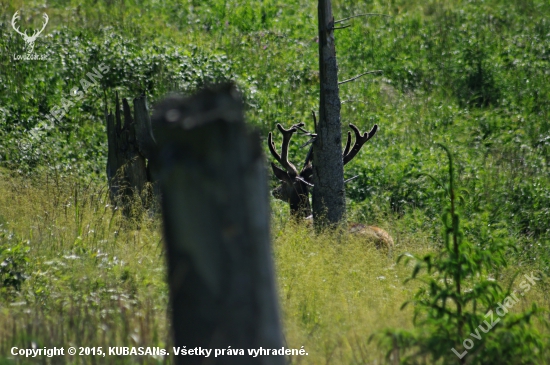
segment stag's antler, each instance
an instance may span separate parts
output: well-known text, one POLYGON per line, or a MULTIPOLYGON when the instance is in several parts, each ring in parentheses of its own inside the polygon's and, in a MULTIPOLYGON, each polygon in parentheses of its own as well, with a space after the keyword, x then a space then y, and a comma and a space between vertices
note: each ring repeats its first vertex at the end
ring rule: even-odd
POLYGON ((283 140, 281 152, 281 155, 279 155, 275 148, 272 137, 271 131, 268 136, 268 146, 273 156, 287 171, 289 173, 294 176, 298 176, 299 175, 298 171, 294 165, 288 160, 288 149, 289 143, 293 135, 298 129, 303 130, 302 127, 306 124, 300 123, 292 126, 288 129, 284 129, 281 124, 277 124, 277 127, 283 136, 283 140))
POLYGON ((43 24, 43 25, 39 32, 35 30, 31 38, 36 39, 43 31, 48 23, 49 19, 48 15, 45 13, 44 12, 43 17, 45 21, 43 24))
POLYGON ((369 132, 367 132, 361 136, 361 133, 357 127, 353 124, 349 124, 350 128, 354 131, 355 135, 355 142, 353 148, 351 148, 351 132, 348 131, 347 138, 346 146, 344 150, 343 157, 343 164, 345 165, 353 159, 357 154, 365 143, 375 135, 379 126, 375 124, 369 132))
POLYGON ((28 37, 26 33, 27 32, 23 33, 20 30, 19 32, 19 27, 16 26, 16 22, 19 18, 20 20, 19 11, 16 11, 13 16, 12 18, 12 22, 11 23, 14 30, 19 34, 26 38, 28 37))
MULTIPOLYGON (((354 131, 356 139, 353 148, 351 148, 351 132, 348 131, 347 136, 347 140, 345 148, 343 154, 343 163, 344 165, 351 161, 357 154, 365 143, 375 135, 379 126, 375 124, 371 130, 362 136, 358 128, 354 124, 349 124, 350 128, 354 131)), ((311 137, 302 147, 304 147, 315 142, 318 134, 306 131, 302 128, 298 128, 306 134, 311 137)), ((312 148, 310 148, 304 165, 304 169, 310 162, 311 164, 313 156, 312 152, 312 148)), ((312 116, 314 124, 316 130, 317 124, 316 116, 314 111, 312 111, 312 116)))

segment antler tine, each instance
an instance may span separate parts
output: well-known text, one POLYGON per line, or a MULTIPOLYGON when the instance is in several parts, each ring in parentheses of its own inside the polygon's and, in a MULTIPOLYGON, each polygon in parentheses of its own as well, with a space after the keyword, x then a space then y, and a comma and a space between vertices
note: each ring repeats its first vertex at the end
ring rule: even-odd
POLYGON ((351 132, 348 131, 347 134, 347 140, 345 148, 343 153, 343 157, 345 157, 349 152, 351 145, 351 141, 352 137, 351 136, 351 132))
POLYGON ((290 135, 291 135, 297 131, 297 129, 303 130, 302 129, 302 127, 306 124, 303 122, 299 122, 301 123, 294 124, 288 129, 284 129, 280 123, 277 124, 277 127, 283 135, 290 133, 290 135))
POLYGON ((49 19, 48 15, 45 13, 44 12, 43 17, 45 21, 41 30, 39 31, 35 31, 35 35, 34 33, 33 36, 36 36, 42 33, 48 23, 49 19))
POLYGON ((49 19, 49 18, 45 12, 43 15, 45 22, 43 22, 43 24, 42 29, 38 30, 34 30, 32 36, 30 36, 30 38, 35 39, 42 33, 48 23, 49 19))
POLYGON ((17 26, 16 25, 17 20, 20 19, 19 12, 20 11, 16 11, 13 16, 12 18, 12 22, 11 23, 13 28, 18 34, 26 36, 26 34, 25 34, 20 31, 19 32, 19 27, 17 26))
POLYGON ((302 168, 302 172, 306 170, 312 161, 313 159, 313 145, 311 145, 306 156, 303 167, 302 168))
POLYGON ((281 163, 281 157, 278 153, 275 148, 274 143, 272 139, 272 132, 269 132, 268 137, 268 146, 271 153, 276 160, 280 163, 281 163))
POLYGON ((289 144, 293 134, 297 131, 297 129, 303 127, 304 123, 295 124, 288 129, 283 128, 281 124, 277 123, 277 127, 283 136, 283 140, 281 152, 280 156, 276 151, 272 139, 272 135, 270 132, 268 138, 268 143, 270 150, 273 155, 282 166, 290 173, 298 177, 298 172, 296 168, 288 159, 288 150, 289 144))
POLYGON ((316 112, 312 110, 312 116, 314 124, 314 133, 317 133, 317 121, 315 113, 316 112))
MULTIPOLYGON (((379 126, 375 124, 370 131, 361 136, 361 133, 357 127, 353 124, 349 124, 350 128, 354 131, 355 135, 355 142, 353 147, 348 153, 344 154, 343 161, 344 166, 355 157, 365 143, 375 135, 379 126)), ((348 134, 348 144, 351 138, 350 134, 348 134)), ((345 150, 348 150, 347 145, 345 150)))

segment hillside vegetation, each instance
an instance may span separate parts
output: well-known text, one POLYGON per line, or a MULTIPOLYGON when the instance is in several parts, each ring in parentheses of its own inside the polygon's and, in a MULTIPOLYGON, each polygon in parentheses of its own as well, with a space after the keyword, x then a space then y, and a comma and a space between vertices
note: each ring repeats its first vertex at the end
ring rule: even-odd
MULTIPOLYGON (((286 126, 302 121, 312 130, 311 110, 317 110, 319 86, 316 1, 282 1, 190 0, 140 1, 0 1, 0 293, 0 363, 35 363, 39 361, 8 356, 11 346, 28 347, 32 341, 38 346, 170 346, 160 218, 145 213, 130 222, 109 205, 105 172, 107 149, 104 110, 114 108, 115 91, 129 99, 145 93, 152 105, 170 91, 189 93, 206 84, 234 79, 245 98, 247 121, 266 135, 278 122, 286 126), (13 60, 14 54, 24 54, 24 39, 11 28, 11 17, 19 9, 21 29, 39 28, 45 11, 50 21, 35 45, 35 53, 49 56, 47 61, 13 60), (99 65, 107 70, 77 101, 71 93, 99 65), (46 115, 56 106, 66 107, 66 115, 54 124, 46 115)), ((412 329, 413 308, 399 309, 423 284, 403 281, 411 275, 412 265, 396 264, 398 255, 437 252, 443 243, 441 213, 446 201, 444 190, 424 174, 446 181, 447 157, 433 142, 444 143, 455 156, 464 236, 481 249, 500 242, 516 249, 507 253, 508 268, 495 270, 495 280, 507 288, 515 273, 550 272, 550 3, 545 0, 499 0, 443 1, 395 0, 356 2, 333 1, 336 20, 367 12, 391 15, 358 17, 345 22, 351 27, 336 30, 336 45, 341 81, 373 69, 382 71, 340 86, 343 124, 353 123, 365 130, 378 123, 379 132, 346 168, 345 176, 360 176, 347 185, 348 211, 351 220, 380 226, 392 234, 397 246, 389 256, 353 236, 314 233, 289 222, 288 207, 274 199, 272 232, 286 342, 290 348, 304 346, 310 355, 291 359, 298 364, 381 364, 387 351, 367 339, 387 328, 412 329)), ((536 303, 543 308, 550 308, 545 280, 527 294, 513 310, 518 312, 536 303)), ((305 137, 294 136, 291 160, 303 162, 305 137)), ((117 363, 163 363, 161 358, 116 357, 117 363)), ((97 358, 95 363, 114 363, 113 358, 97 358)), ((58 363, 77 363, 67 356, 58 363)), ((549 334, 539 322, 534 327, 549 334)), ((82 363, 93 363, 91 358, 82 358, 82 363)))

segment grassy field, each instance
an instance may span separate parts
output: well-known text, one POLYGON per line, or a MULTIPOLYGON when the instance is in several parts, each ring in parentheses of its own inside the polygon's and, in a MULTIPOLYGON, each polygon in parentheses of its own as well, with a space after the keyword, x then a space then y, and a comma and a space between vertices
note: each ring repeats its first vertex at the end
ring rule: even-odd
MULTIPOLYGON (((105 349, 111 346, 169 346, 166 306, 167 290, 164 280, 164 264, 159 221, 148 217, 130 223, 110 208, 105 189, 65 179, 57 181, 53 176, 39 176, 34 180, 14 178, 4 170, 0 185, 0 206, 10 208, 2 213, 2 256, 13 258, 11 270, 26 276, 19 290, 3 290, 0 312, 0 349, 4 363, 42 363, 42 360, 26 359, 8 360, 12 346, 23 348, 34 342, 39 347, 72 346, 101 346, 105 349)), ((287 346, 295 348, 306 346, 308 357, 294 357, 293 364, 351 364, 384 363, 385 352, 374 343, 367 342, 370 336, 386 328, 411 328, 412 309, 400 310, 401 304, 411 298, 418 284, 404 282, 410 275, 411 267, 395 263, 396 257, 402 253, 422 254, 437 249, 433 239, 423 232, 410 232, 411 220, 386 222, 397 242, 397 248, 389 255, 375 249, 373 244, 348 235, 340 236, 326 234, 316 237, 308 228, 287 223, 275 204, 273 228, 274 250, 287 346)), ((535 302, 544 307, 550 305, 549 293, 543 285, 534 289, 514 310, 520 311, 535 302)), ((163 358, 119 357, 95 358, 96 363, 164 363, 163 358)), ((73 358, 56 358, 55 363, 92 363, 92 357, 73 358)), ((504 270, 499 277, 503 284, 508 283, 514 270, 504 270)), ((519 269, 522 274, 531 272, 533 264, 519 269)))
MULTIPOLYGON (((246 100, 248 121, 266 136, 279 122, 286 126, 301 121, 313 130, 310 113, 318 108, 318 45, 316 41, 316 1, 239 1, 233 0, 179 1, 0 1, 0 264, 0 363, 49 363, 42 359, 13 359, 7 354, 13 346, 169 346, 166 306, 167 302, 160 220, 147 215, 129 222, 109 206, 105 173, 107 147, 103 109, 114 107, 114 91, 130 99, 145 91, 152 105, 172 89, 188 93, 210 82, 235 79, 246 100), (50 19, 45 32, 36 40, 35 53, 48 55, 49 61, 18 61, 12 55, 24 53, 24 41, 11 27, 11 16, 20 9, 22 29, 39 27, 43 11, 50 19), (78 102, 70 94, 92 68, 102 63, 110 69, 78 102), (46 116, 53 106, 66 106, 65 118, 51 126, 46 116)), ((342 120, 365 129, 379 123, 380 131, 346 169, 346 177, 360 175, 347 186, 348 212, 352 220, 380 226, 392 233, 397 247, 389 256, 352 236, 314 235, 306 228, 289 223, 288 207, 273 200, 272 236, 286 341, 290 347, 305 346, 310 356, 291 359, 294 364, 384 364, 385 350, 367 339, 385 328, 412 329, 412 308, 400 309, 421 284, 414 281, 404 284, 413 267, 395 263, 398 255, 437 252, 441 246, 441 213, 445 201, 443 190, 420 172, 444 179, 447 164, 443 153, 432 143, 443 142, 454 153, 462 191, 461 214, 465 237, 480 248, 504 241, 517 249, 506 256, 510 267, 498 271, 497 280, 506 287, 515 273, 550 272, 550 4, 546 0, 396 1, 333 2, 336 20, 367 12, 391 15, 356 18, 345 23, 351 27, 335 31, 341 81, 372 69, 382 71, 341 86, 342 120)), ((548 310, 550 302, 545 282, 535 287, 513 310, 519 312, 534 303, 548 310)), ((113 363, 113 358, 52 358, 53 363, 113 363)), ((167 359, 116 357, 117 363, 164 363, 167 359)), ((297 147, 306 140, 298 138, 291 150, 292 161, 301 161, 306 153, 297 147)))

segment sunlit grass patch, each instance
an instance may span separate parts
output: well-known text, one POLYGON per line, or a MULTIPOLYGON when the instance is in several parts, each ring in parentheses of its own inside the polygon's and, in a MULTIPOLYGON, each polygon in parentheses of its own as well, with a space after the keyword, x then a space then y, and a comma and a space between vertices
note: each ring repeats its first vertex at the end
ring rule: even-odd
MULTIPOLYGON (((401 304, 410 297, 414 285, 403 286, 403 282, 411 269, 395 264, 395 255, 401 254, 406 247, 406 241, 391 254, 376 249, 373 243, 347 233, 324 233, 316 236, 308 226, 289 224, 275 234, 274 246, 287 343, 293 347, 305 346, 310 356, 293 359, 298 363, 316 364, 323 363, 365 363, 382 357, 374 344, 366 344, 370 335, 388 326, 395 326, 407 328, 411 326, 411 311, 400 311, 401 304)), ((421 248, 417 245, 416 250, 425 251, 427 247, 421 248)))
MULTIPOLYGON (((159 221, 143 213, 139 221, 128 221, 109 205, 108 196, 99 183, 86 184, 70 178, 59 180, 46 175, 29 180, 4 174, 0 188, 0 204, 14 208, 2 211, 2 247, 22 246, 26 258, 21 267, 24 276, 20 290, 12 289, 0 302, 0 346, 4 349, 27 346, 33 342, 40 346, 78 345, 84 343, 96 346, 166 346, 169 342, 169 329, 166 310, 168 292, 164 279, 165 271, 159 221)), ((357 356, 366 359, 383 356, 371 345, 367 345, 367 338, 377 330, 392 325, 409 325, 411 313, 398 310, 402 302, 409 296, 411 289, 402 285, 407 269, 395 265, 395 256, 409 247, 407 234, 402 234, 394 251, 389 253, 377 250, 373 243, 346 233, 327 233, 315 235, 310 226, 286 222, 285 212, 275 212, 273 221, 274 253, 287 345, 294 347, 304 346, 310 355, 294 360, 313 364, 335 357, 345 362, 357 356)), ((417 250, 428 249, 427 241, 410 237, 410 246, 417 250)))
MULTIPOLYGON (((143 214, 140 221, 127 221, 110 204, 104 188, 95 182, 84 184, 79 180, 70 178, 60 179, 47 175, 28 180, 3 174, 0 185, 0 206, 10 208, 1 210, 0 244, 2 259, 11 260, 15 249, 24 254, 19 256, 17 269, 21 271, 19 287, 3 287, 0 302, 0 345, 2 356, 8 356, 10 347, 28 348, 34 343, 36 347, 103 346, 105 352, 109 346, 168 346, 169 340, 164 260, 158 221, 143 214)), ((132 363, 135 359, 121 357, 115 359, 111 357, 109 361, 101 359, 99 363, 132 363)), ((155 363, 163 360, 151 358, 148 363, 155 363)), ((68 357, 61 361, 72 362, 68 357)))

